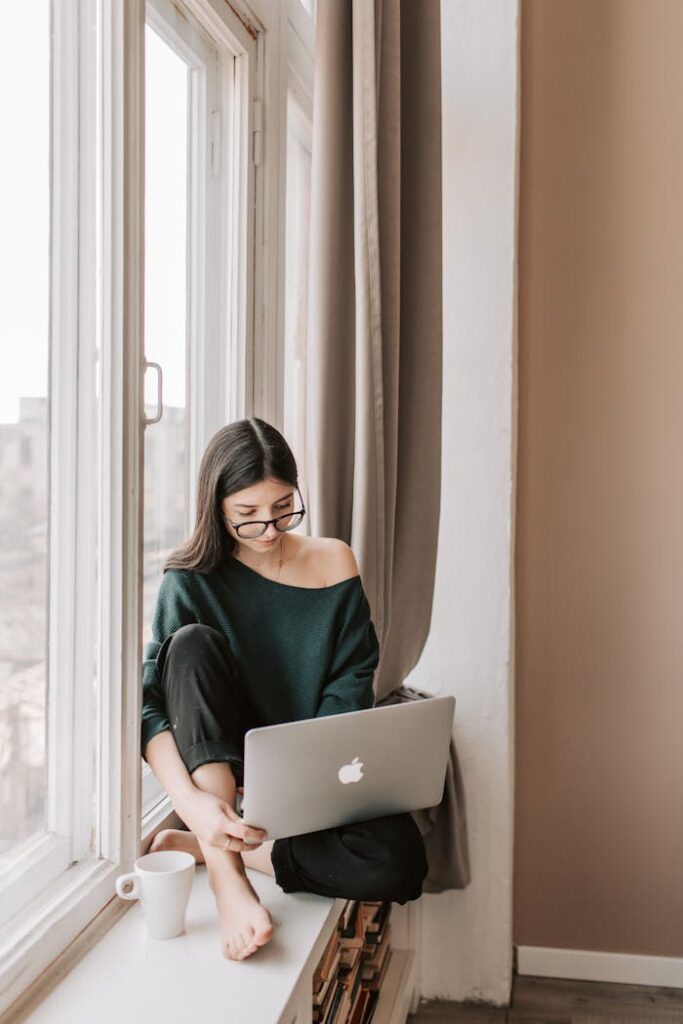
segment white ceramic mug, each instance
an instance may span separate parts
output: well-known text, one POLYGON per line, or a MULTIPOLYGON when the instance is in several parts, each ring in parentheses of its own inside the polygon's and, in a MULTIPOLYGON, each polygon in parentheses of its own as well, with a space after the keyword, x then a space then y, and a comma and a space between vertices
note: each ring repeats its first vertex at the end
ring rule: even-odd
POLYGON ((134 871, 118 876, 115 884, 117 895, 126 900, 141 899, 149 937, 161 939, 172 938, 182 934, 185 928, 185 917, 195 871, 195 858, 191 853, 183 851, 157 851, 145 855, 135 860, 134 871))

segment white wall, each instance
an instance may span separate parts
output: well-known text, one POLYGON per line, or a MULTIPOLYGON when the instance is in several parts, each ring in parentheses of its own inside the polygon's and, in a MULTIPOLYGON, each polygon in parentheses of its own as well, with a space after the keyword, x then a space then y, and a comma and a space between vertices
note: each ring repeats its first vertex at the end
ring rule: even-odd
POLYGON ((436 588, 431 631, 423 656, 407 682, 433 692, 456 695, 456 740, 466 787, 472 881, 466 890, 423 896, 422 995, 460 1000, 477 999, 504 1005, 509 999, 512 971, 512 923, 514 635, 513 565, 516 404, 516 235, 519 0, 442 0, 444 324, 442 493, 436 588))

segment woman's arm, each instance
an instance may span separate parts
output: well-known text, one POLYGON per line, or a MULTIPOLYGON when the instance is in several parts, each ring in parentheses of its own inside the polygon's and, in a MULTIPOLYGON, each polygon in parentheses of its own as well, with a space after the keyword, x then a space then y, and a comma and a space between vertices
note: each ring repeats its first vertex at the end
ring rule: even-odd
POLYGON ((265 831, 245 824, 236 812, 234 806, 214 793, 196 787, 179 753, 174 737, 170 731, 162 731, 151 738, 147 746, 147 760, 171 800, 174 809, 189 830, 206 843, 224 849, 227 839, 239 840, 241 845, 232 847, 232 853, 257 849, 268 835, 265 831))
POLYGON ((379 661, 379 643, 371 617, 371 610, 360 579, 349 592, 348 600, 336 640, 336 645, 326 684, 322 692, 316 717, 324 716, 371 708, 374 703, 373 683, 375 670, 379 661))

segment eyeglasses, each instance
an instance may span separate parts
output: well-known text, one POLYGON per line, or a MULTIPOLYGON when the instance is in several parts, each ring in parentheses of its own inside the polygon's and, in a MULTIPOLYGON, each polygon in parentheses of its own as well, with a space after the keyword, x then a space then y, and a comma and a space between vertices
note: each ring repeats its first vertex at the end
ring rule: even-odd
POLYGON ((250 521, 238 523, 233 523, 226 515, 222 516, 228 524, 233 527, 239 536, 248 539, 255 539, 263 535, 266 531, 271 522, 278 532, 285 532, 295 529, 302 521, 306 511, 302 501, 302 508, 295 512, 287 513, 266 521, 250 521))

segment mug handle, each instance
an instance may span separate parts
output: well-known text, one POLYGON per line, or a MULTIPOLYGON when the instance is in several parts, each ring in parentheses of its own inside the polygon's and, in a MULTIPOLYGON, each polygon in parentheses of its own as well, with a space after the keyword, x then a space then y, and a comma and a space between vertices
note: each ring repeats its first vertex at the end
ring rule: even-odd
POLYGON ((118 895, 122 898, 128 900, 133 900, 141 897, 139 876, 134 872, 119 875, 115 882, 115 888, 118 895), (128 891, 124 891, 124 887, 132 883, 132 888, 128 891))

